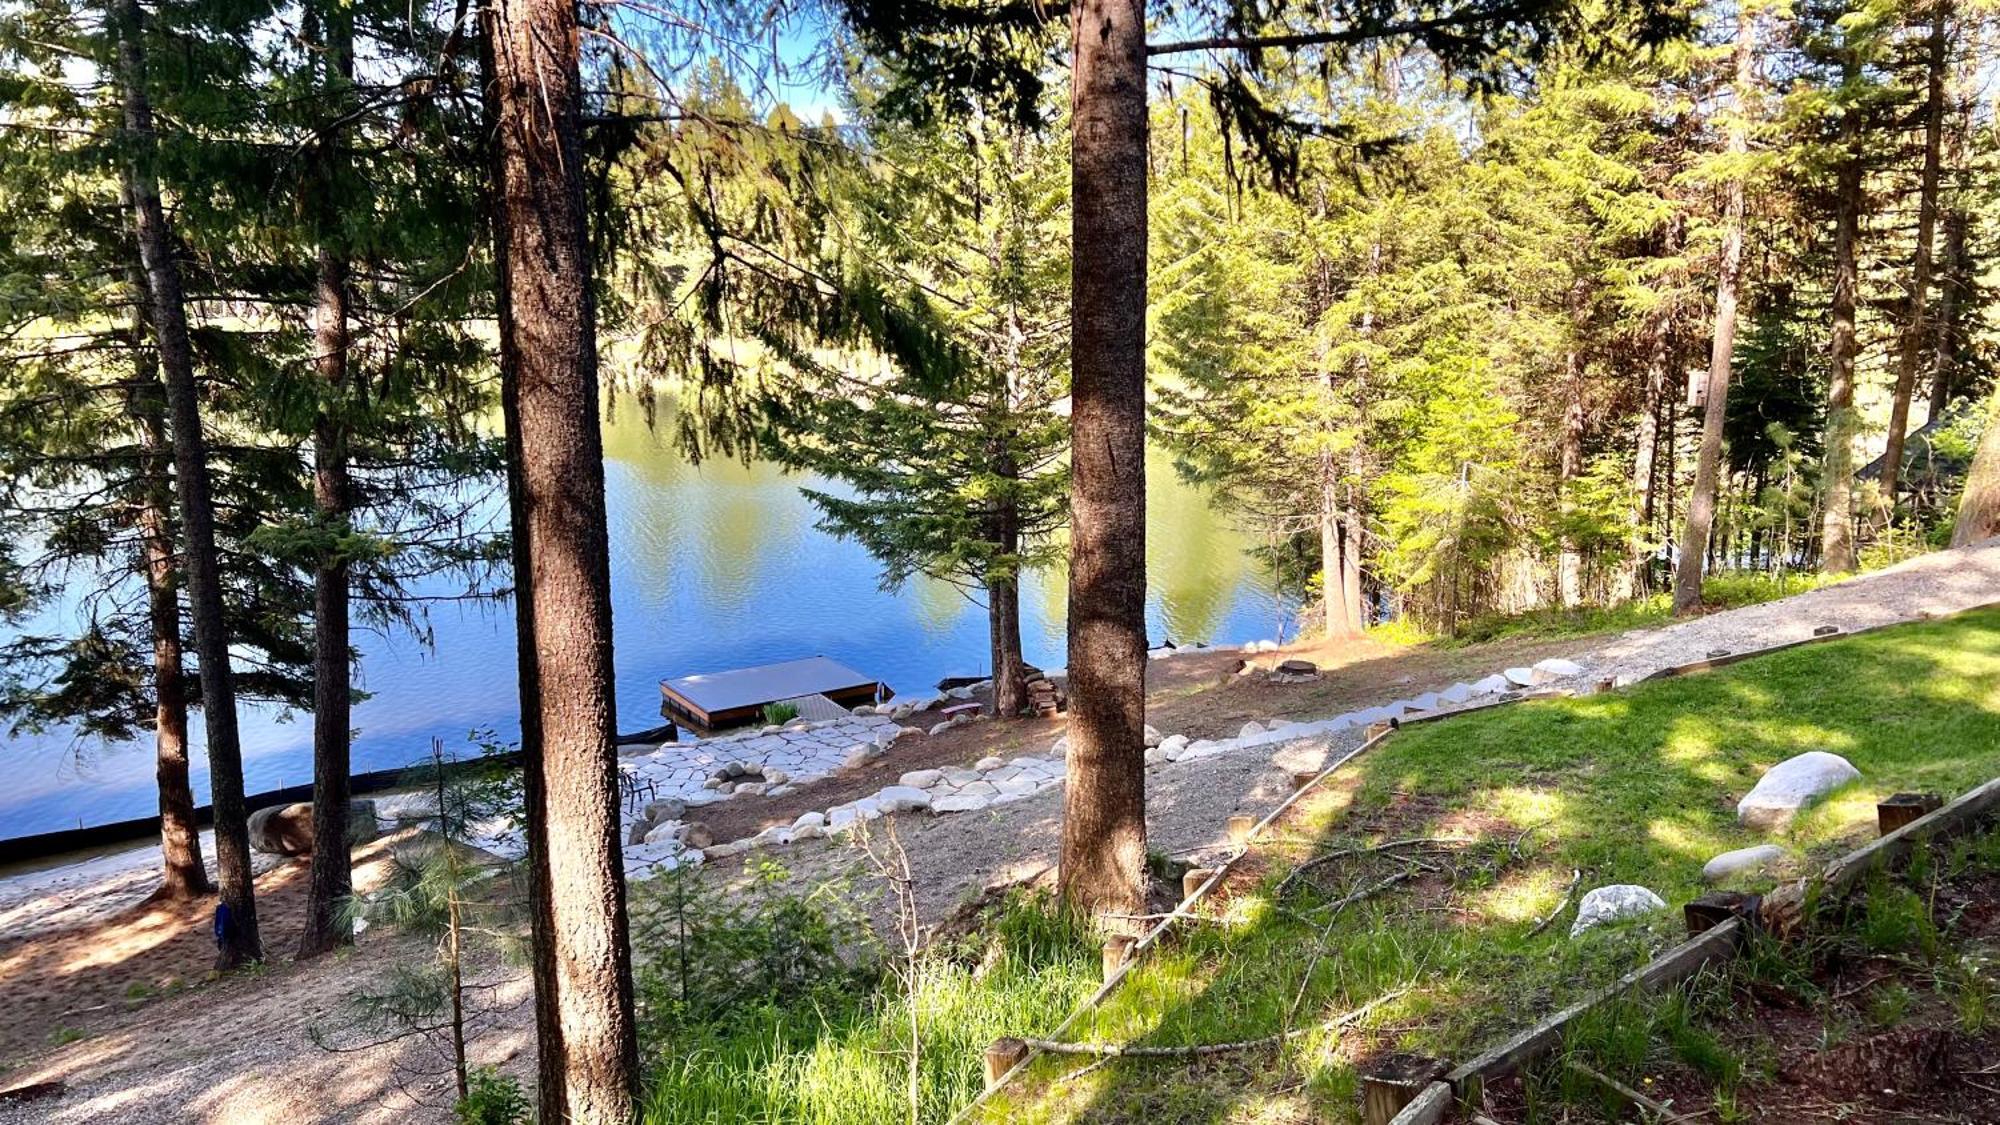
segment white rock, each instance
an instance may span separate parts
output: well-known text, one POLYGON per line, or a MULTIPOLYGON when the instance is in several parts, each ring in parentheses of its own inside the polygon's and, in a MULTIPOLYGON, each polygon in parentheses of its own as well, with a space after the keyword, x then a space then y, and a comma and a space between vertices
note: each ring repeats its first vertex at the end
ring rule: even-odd
POLYGON ((864 704, 852 708, 850 713, 855 716, 864 717, 876 715, 876 706, 869 704, 864 704))
POLYGON ((946 767, 941 771, 944 779, 954 785, 962 785, 980 780, 981 776, 978 770, 959 767, 946 767))
POLYGON ((800 829, 811 827, 823 828, 826 824, 827 819, 825 814, 817 811, 812 811, 801 814, 792 824, 795 832, 800 829))
POLYGON ((706 860, 717 860, 736 855, 746 850, 749 846, 748 841, 739 840, 726 843, 714 845, 701 851, 706 860))
POLYGON ((1703 867, 1703 878, 1709 882, 1721 882, 1735 875, 1756 873, 1784 860, 1787 854, 1784 848, 1774 844, 1766 844, 1729 851, 1716 856, 1703 867))
POLYGON ((794 838, 793 833, 789 826, 773 825, 762 830, 751 839, 751 846, 781 846, 790 843, 794 838))
POLYGON ((1239 731, 1239 738, 1246 738, 1264 733, 1267 728, 1261 723, 1253 720, 1245 723, 1239 731))
POLYGON ((991 804, 991 798, 977 795, 960 794, 935 800, 931 807, 932 812, 939 814, 983 810, 991 804))
POLYGON ((929 809, 933 803, 931 795, 923 789, 904 785, 884 787, 872 798, 884 812, 920 811, 929 809))
POLYGON ((792 829, 792 840, 796 842, 827 837, 827 829, 820 824, 809 824, 801 826, 797 826, 792 829))
POLYGON ((977 761, 973 768, 983 773, 1001 768, 1006 765, 1004 760, 994 756, 988 756, 977 761))
POLYGON ((1186 747, 1190 741, 1185 735, 1176 734, 1161 740, 1157 747, 1168 760, 1174 760, 1172 755, 1186 747))
POLYGON ((1482 678, 1471 685, 1472 692, 1476 695, 1486 695, 1502 693, 1510 689, 1512 685, 1504 675, 1494 674, 1482 678))
POLYGON ((1164 740, 1163 734, 1152 725, 1148 724, 1143 727, 1143 745, 1149 748, 1160 745, 1164 740))
POLYGON ((765 785, 774 787, 784 785, 792 779, 787 771, 767 765, 764 769, 763 774, 765 785))
POLYGON ((1579 905, 1576 919, 1571 929, 1572 937, 1598 925, 1620 919, 1648 914, 1667 909, 1667 903, 1651 890, 1642 886, 1626 884, 1617 884, 1594 889, 1585 894, 1579 905))
POLYGON ((940 769, 921 769, 903 773, 898 780, 898 785, 918 789, 926 789, 939 783, 945 777, 940 769))
POLYGON ((1456 683, 1436 694, 1439 700, 1445 704, 1458 705, 1468 702, 1475 692, 1472 686, 1464 683, 1456 683))
POLYGON ((643 838, 645 844, 652 845, 677 841, 682 827, 681 823, 677 821, 669 821, 657 825, 648 831, 643 838))
POLYGON ((1550 658, 1538 662, 1532 666, 1532 671, 1537 674, 1537 683, 1546 683, 1555 680, 1578 676, 1583 673, 1583 667, 1569 660, 1560 658, 1550 658))
POLYGON ((1035 792, 1041 785, 1040 779, 1029 777, 1016 777, 995 783, 1001 796, 1023 796, 1035 792))
POLYGON ((1055 758, 1065 758, 1069 751, 1069 739, 1065 736, 1056 740, 1051 746, 1049 752, 1055 758))
POLYGON ((1438 709, 1440 697, 1438 693, 1428 692, 1415 697, 1409 701, 1409 709, 1415 711, 1432 711, 1438 709))
POLYGON ((1147 748, 1144 752, 1144 762, 1148 765, 1159 765, 1171 761, 1161 747, 1155 746, 1147 748))
POLYGON ((958 701, 970 700, 973 696, 973 689, 969 686, 961 686, 949 690, 944 694, 947 698, 958 701))
POLYGON ((1859 771, 1843 757, 1823 751, 1810 751, 1785 761, 1772 768, 1738 804, 1739 821, 1750 827, 1768 831, 1786 828, 1799 811, 1826 794, 1860 777, 1859 771))
POLYGON ((1536 682, 1534 670, 1529 667, 1516 666, 1505 669, 1501 673, 1510 684, 1519 687, 1526 687, 1533 686, 1536 682))
POLYGON ((931 736, 936 736, 958 725, 957 720, 953 719, 938 723, 928 729, 927 734, 931 736))

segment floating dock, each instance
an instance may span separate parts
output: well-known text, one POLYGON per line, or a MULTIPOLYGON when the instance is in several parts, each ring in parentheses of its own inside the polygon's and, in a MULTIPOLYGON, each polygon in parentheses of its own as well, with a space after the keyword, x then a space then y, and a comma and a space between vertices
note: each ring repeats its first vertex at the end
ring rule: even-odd
POLYGON ((699 727, 710 730, 759 720, 766 705, 822 695, 844 709, 877 702, 891 695, 886 686, 824 656, 727 671, 673 678, 661 681, 665 713, 699 727))

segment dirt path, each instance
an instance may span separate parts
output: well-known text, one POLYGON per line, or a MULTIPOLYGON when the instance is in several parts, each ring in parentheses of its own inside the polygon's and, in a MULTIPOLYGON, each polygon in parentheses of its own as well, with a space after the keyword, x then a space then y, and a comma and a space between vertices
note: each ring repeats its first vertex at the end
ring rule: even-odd
MULTIPOLYGON (((14 1034, 15 1063, 0 1071, 0 1090, 43 1081, 66 1082, 69 1093, 51 1101, 0 1106, 0 1125, 34 1122, 442 1122, 450 1119, 436 1079, 417 1081, 418 1102, 398 1088, 409 1067, 423 1065, 421 1044, 330 1056, 312 1045, 307 1031, 401 955, 395 940, 368 934, 355 954, 301 966, 282 963, 130 1006, 118 1004, 74 1017, 87 1039, 46 1049, 48 1029, 14 1034)), ((1231 674, 1239 657, 1223 653, 1180 656, 1150 666, 1149 716, 1162 730, 1199 736, 1232 734, 1247 719, 1311 719, 1411 695, 1554 654, 1582 663, 1586 678, 1641 674, 1722 648, 1738 650, 1811 635, 1821 623, 1852 630, 2000 602, 2000 539, 1963 550, 1941 553, 1791 599, 1612 638, 1509 642, 1455 649, 1394 650, 1367 642, 1307 654, 1327 671, 1318 682, 1285 686, 1231 674)), ((1063 798, 1059 787, 977 813, 900 816, 897 828, 912 859, 921 910, 933 922, 988 886, 1032 879, 1053 870, 1063 798)), ((1268 812, 1291 788, 1290 775, 1359 743, 1358 731, 1168 764, 1149 771, 1149 827, 1155 849, 1179 853, 1225 847, 1223 824, 1231 814, 1268 812)), ((11 978, 0 960, 0 986, 64 992, 72 981, 91 979, 99 999, 162 969, 144 947, 124 957, 112 953, 153 922, 128 912, 116 924, 46 932, 0 945, 0 957, 18 957, 11 978), (111 970, 88 968, 108 956, 111 970)), ((837 775, 800 789, 797 809, 816 808, 880 787, 887 772, 1044 749, 1060 730, 1059 722, 977 724, 908 742, 855 776, 837 775)), ((871 900, 880 881, 851 843, 809 841, 769 853, 798 885, 844 877, 871 900)), ((521 1073, 533 1065, 529 1014, 524 1004, 508 1013, 485 1042, 482 1059, 521 1073)), ((747 826, 786 817, 786 808, 727 802, 747 826)), ((707 878, 731 878, 749 856, 709 865, 707 878)), ((65 901, 88 895, 86 880, 63 878, 65 901)), ((525 998, 525 983, 508 977, 501 992, 518 1003, 525 998)), ((76 1001, 49 1002, 44 1010, 70 1011, 76 1001)), ((168 926, 179 934, 193 925, 183 917, 168 926)), ((273 908, 286 892, 273 882, 273 908)), ((274 950, 290 939, 273 934, 274 950)))

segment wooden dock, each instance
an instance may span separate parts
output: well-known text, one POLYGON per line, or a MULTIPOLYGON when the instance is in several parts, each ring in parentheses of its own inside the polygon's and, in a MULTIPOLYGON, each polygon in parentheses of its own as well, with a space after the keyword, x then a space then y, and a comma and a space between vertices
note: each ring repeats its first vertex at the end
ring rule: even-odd
POLYGON ((690 724, 710 730, 757 721, 766 705, 821 695, 844 709, 885 700, 892 694, 886 686, 824 656, 815 657, 728 671, 665 679, 661 683, 665 713, 690 724))

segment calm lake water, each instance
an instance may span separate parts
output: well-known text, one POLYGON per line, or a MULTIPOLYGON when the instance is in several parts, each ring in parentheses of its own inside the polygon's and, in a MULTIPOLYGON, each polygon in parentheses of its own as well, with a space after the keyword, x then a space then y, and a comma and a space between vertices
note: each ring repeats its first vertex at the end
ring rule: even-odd
MULTIPOLYGON (((764 465, 712 459, 694 467, 674 450, 666 423, 650 430, 637 409, 625 408, 605 424, 620 729, 634 731, 659 724, 660 678, 823 654, 908 693, 927 691, 942 676, 986 672, 986 611, 949 584, 918 580, 893 593, 879 589, 880 568, 860 547, 817 530, 815 510, 798 488, 811 480, 764 465)), ((405 635, 359 635, 361 687, 372 694, 355 708, 354 769, 361 771, 405 766, 425 754, 434 736, 457 748, 477 728, 510 740, 518 731, 512 614, 507 605, 440 603, 429 609, 432 645, 405 635)), ((1228 643, 1274 636, 1291 609, 1245 550, 1253 544, 1200 492, 1180 482, 1163 456, 1148 462, 1150 639, 1228 643)), ((82 743, 67 735, 9 736, 0 731, 0 765, 9 781, 0 794, 0 839, 149 815, 156 811, 150 740, 129 745, 82 743)), ((252 793, 311 781, 311 717, 246 707, 242 721, 248 786, 252 793)), ((1022 596, 1025 656, 1046 668, 1063 665, 1064 578, 1060 570, 1029 575, 1022 596)), ((207 800, 206 763, 196 760, 197 797, 207 800)))

